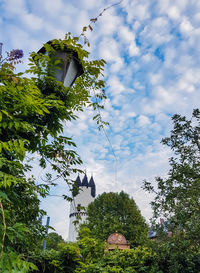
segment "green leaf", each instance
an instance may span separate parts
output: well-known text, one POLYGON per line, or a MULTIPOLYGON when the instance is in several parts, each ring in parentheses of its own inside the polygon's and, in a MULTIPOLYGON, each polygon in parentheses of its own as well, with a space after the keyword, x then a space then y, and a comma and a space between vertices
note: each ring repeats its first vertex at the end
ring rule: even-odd
POLYGON ((8 197, 5 192, 0 191, 0 199, 3 199, 9 201, 8 197))

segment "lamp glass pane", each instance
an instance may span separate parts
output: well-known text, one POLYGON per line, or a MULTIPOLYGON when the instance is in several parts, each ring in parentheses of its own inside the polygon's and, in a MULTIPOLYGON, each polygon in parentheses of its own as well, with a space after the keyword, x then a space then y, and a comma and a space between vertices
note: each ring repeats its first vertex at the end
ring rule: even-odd
POLYGON ((56 69, 56 75, 55 76, 56 80, 61 82, 63 78, 63 73, 64 65, 63 64, 58 66, 60 66, 60 68, 56 69))
MULTIPOLYGON (((63 61, 61 61, 60 65, 59 63, 59 67, 60 68, 56 69, 56 74, 55 76, 56 80, 61 82, 63 81, 64 65, 63 61)), ((64 52, 60 52, 58 51, 56 55, 57 58, 63 60, 67 58, 67 54, 64 52)))
POLYGON ((71 86, 74 81, 75 80, 78 73, 78 67, 76 63, 73 58, 72 58, 69 65, 64 81, 65 88, 66 87, 67 87, 71 86))

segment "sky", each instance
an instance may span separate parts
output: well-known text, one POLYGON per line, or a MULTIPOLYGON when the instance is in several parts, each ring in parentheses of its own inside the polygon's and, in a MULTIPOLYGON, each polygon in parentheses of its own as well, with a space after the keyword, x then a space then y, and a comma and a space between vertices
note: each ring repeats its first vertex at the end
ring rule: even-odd
MULTIPOLYGON (((93 175, 97 189, 97 194, 113 191, 117 192, 124 191, 134 198, 144 217, 148 220, 152 216, 151 208, 149 204, 153 197, 143 191, 141 187, 144 179, 154 182, 156 176, 166 177, 169 168, 168 159, 172 154, 169 148, 164 146, 160 142, 162 138, 169 135, 172 128, 171 117, 175 114, 190 116, 194 108, 199 108, 200 98, 200 0, 123 0, 120 4, 108 9, 104 13, 93 26, 93 32, 86 32, 91 45, 87 50, 91 51, 90 58, 95 59, 104 58, 107 63, 105 68, 106 92, 108 98, 105 104, 105 108, 101 113, 104 119, 110 123, 106 133, 112 146, 109 143, 103 131, 99 132, 96 124, 91 118, 95 115, 91 110, 87 110, 79 115, 79 119, 72 123, 64 123, 64 135, 72 136, 77 145, 77 151, 84 162, 81 168, 86 171, 89 178, 93 175)), ((55 0, 0 0, 0 40, 3 44, 3 52, 13 49, 23 49, 25 55, 23 63, 17 68, 23 70, 28 66, 28 53, 39 50, 44 43, 55 38, 64 38, 66 32, 70 32, 75 36, 80 35, 83 27, 88 25, 91 18, 95 18, 103 9, 119 1, 109 0, 55 0)), ((58 195, 69 194, 68 187, 60 180, 59 184, 50 194, 59 196, 50 196, 41 202, 41 206, 51 218, 50 224, 66 239, 68 235, 69 213, 69 204, 58 195)), ((45 172, 39 169, 35 162, 32 172, 39 182, 42 178, 45 172)))

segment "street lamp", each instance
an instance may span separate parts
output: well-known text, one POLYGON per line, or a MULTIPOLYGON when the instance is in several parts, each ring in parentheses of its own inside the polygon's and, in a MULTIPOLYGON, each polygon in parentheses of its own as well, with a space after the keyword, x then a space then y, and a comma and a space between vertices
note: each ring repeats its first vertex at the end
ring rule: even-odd
MULTIPOLYGON (((73 84, 77 77, 78 77, 84 73, 83 68, 78 57, 78 56, 77 52, 67 48, 67 46, 65 46, 63 50, 59 49, 54 48, 56 47, 52 44, 52 40, 46 43, 49 44, 55 49, 56 49, 55 56, 56 58, 61 60, 61 62, 58 69, 56 69, 55 74, 55 79, 58 81, 63 82, 63 83, 65 87, 69 87, 73 84)), ((37 52, 44 54, 48 54, 44 46, 37 52)))

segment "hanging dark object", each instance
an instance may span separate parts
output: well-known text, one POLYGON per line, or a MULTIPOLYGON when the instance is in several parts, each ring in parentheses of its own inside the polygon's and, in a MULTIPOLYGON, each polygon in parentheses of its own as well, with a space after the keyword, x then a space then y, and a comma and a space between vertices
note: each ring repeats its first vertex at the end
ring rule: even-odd
MULTIPOLYGON (((46 43, 50 45, 56 50, 55 56, 56 54, 56 58, 61 60, 61 62, 58 69, 56 69, 55 73, 55 77, 57 81, 63 82, 66 88, 67 87, 72 86, 72 85, 76 79, 78 77, 84 73, 83 68, 79 59, 78 56, 77 52, 67 48, 67 46, 65 46, 63 50, 61 49, 57 49, 57 45, 56 48, 51 41, 50 41, 46 43)), ((44 46, 37 52, 44 54, 48 54, 44 46)))

